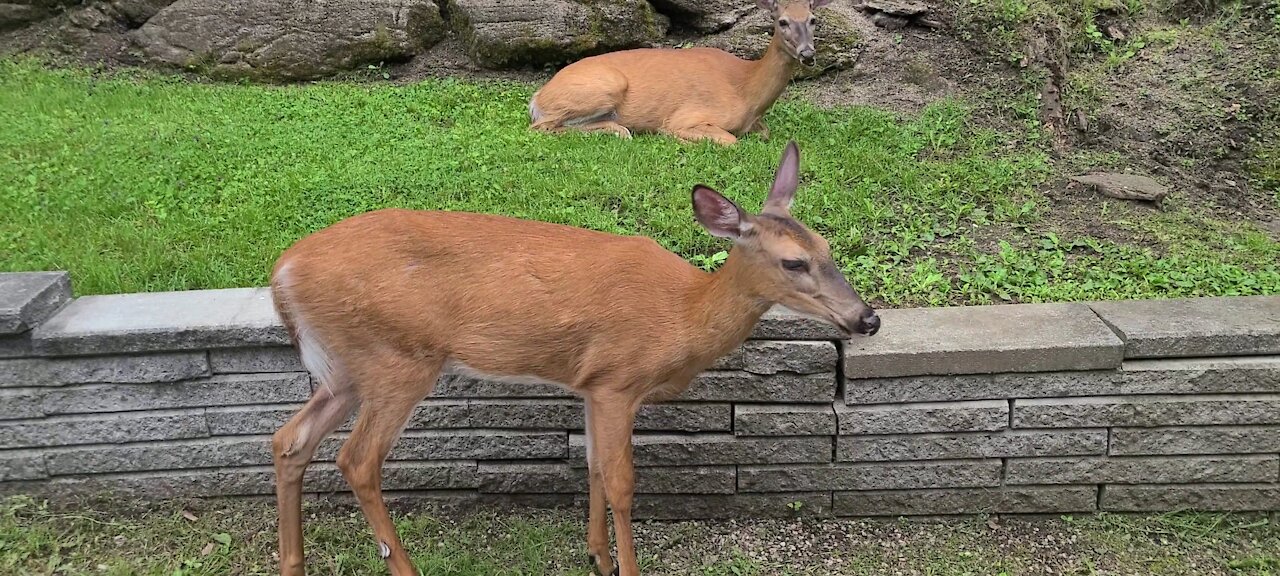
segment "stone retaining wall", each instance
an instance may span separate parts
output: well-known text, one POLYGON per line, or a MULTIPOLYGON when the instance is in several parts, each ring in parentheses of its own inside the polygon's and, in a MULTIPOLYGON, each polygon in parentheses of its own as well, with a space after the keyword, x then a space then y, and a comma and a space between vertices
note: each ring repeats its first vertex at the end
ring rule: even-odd
MULTIPOLYGON (((821 515, 857 516, 1177 510, 1280 511, 1280 296, 1176 300, 993 306, 882 311, 884 329, 875 337, 841 342, 829 328, 779 309, 766 314, 747 343, 708 371, 679 400, 643 409, 634 439, 637 479, 637 518, 821 515)), ((262 288, 70 298, 69 279, 62 273, 0 274, 0 494, 195 496, 253 496, 274 494, 269 437, 310 394, 314 385, 298 362, 262 288)), ((585 506, 586 479, 581 405, 558 388, 504 384, 447 375, 416 412, 386 466, 385 483, 389 497, 585 506)), ((305 486, 312 494, 345 495, 347 490, 333 463, 343 430, 321 446, 305 486)))

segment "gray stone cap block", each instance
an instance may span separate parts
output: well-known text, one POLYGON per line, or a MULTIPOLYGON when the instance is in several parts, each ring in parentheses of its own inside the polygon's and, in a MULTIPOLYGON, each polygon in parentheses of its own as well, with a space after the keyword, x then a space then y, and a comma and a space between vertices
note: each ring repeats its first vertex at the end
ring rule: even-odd
POLYGON ((0 273, 0 335, 18 334, 32 329, 50 316, 71 299, 70 276, 65 272, 22 272, 20 273, 0 273))
POLYGON ((1143 358, 1264 355, 1280 353, 1280 296, 1249 296, 1245 297, 1214 297, 1153 300, 1092 302, 1088 305, 1124 339, 1126 358, 1143 358))
MULTIPOLYGON (((36 353, 46 355, 72 355, 253 347, 258 346, 287 346, 291 344, 273 307, 269 288, 245 288, 86 296, 73 301, 33 332, 33 348, 36 353)), ((839 331, 825 322, 809 318, 778 306, 766 312, 754 329, 751 339, 816 340, 835 340, 841 337, 839 331)), ((45 309, 36 307, 26 311, 9 314, 5 304, 17 288, 11 289, 3 282, 18 283, 8 277, 25 275, 0 275, 0 336, 44 318, 35 312, 45 309)), ((57 278, 61 278, 62 296, 50 310, 62 305, 71 295, 65 273, 36 273, 32 276, 47 277, 54 287, 45 291, 55 293, 57 278)))
POLYGON ((90 296, 77 299, 33 332, 33 346, 38 353, 50 355, 71 355, 216 348, 290 344, 273 307, 268 288, 228 289, 90 296))
POLYGON ((807 316, 780 305, 775 305, 762 316, 754 327, 749 339, 784 340, 838 340, 844 337, 842 333, 828 322, 807 316))
POLYGON ((845 346, 845 375, 849 378, 870 378, 906 376, 1111 369, 1120 366, 1123 356, 1123 343, 1085 304, 1063 303, 949 307, 881 310, 882 328, 874 337, 850 339, 845 346))

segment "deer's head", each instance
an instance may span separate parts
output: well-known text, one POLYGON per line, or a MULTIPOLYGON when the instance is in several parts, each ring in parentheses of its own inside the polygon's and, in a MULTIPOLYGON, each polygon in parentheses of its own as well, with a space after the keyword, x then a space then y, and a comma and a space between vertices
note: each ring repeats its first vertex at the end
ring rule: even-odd
POLYGON ((791 57, 809 66, 814 65, 816 53, 814 42, 814 32, 817 21, 812 12, 815 9, 829 4, 832 0, 757 0, 758 6, 770 12, 774 20, 774 35, 782 39, 782 44, 791 57))
POLYGON ((692 196, 695 216, 701 225, 714 236, 729 238, 734 241, 733 257, 739 259, 742 273, 739 279, 757 296, 795 311, 826 320, 850 336, 854 334, 874 335, 880 327, 880 319, 851 286, 833 260, 828 242, 792 216, 789 209, 798 186, 799 154, 797 146, 793 140, 787 144, 761 214, 750 214, 715 190, 700 184, 693 188, 692 196))

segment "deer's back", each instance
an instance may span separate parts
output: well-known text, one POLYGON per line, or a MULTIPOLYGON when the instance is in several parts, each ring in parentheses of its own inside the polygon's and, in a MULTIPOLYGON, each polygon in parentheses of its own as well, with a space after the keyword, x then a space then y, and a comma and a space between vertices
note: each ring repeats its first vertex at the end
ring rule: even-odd
POLYGON ((387 209, 352 217, 302 239, 280 256, 272 281, 277 297, 334 347, 344 349, 400 348, 411 354, 442 354, 488 374, 529 373, 566 384, 576 365, 624 360, 599 358, 600 350, 640 349, 657 334, 679 324, 679 293, 702 273, 647 238, 622 236, 560 225, 482 214, 387 209))

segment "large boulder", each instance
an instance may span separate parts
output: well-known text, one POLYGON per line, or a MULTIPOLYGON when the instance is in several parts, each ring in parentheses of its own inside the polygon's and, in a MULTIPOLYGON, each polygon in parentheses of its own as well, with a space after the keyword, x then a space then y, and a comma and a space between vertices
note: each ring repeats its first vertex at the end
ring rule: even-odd
MULTIPOLYGON (((817 52, 814 66, 798 65, 795 78, 813 78, 828 72, 850 68, 856 63, 863 40, 863 35, 860 29, 861 20, 852 9, 837 5, 829 5, 813 12, 818 22, 815 31, 815 47, 817 52)), ((729 31, 704 37, 696 44, 721 48, 742 58, 757 59, 763 55, 770 43, 774 27, 772 16, 765 10, 755 9, 729 31)))
POLYGON ((175 0, 110 0, 106 3, 111 6, 117 14, 120 21, 131 27, 140 26, 167 6, 173 4, 175 0))
POLYGON ((450 0, 449 8, 455 29, 459 31, 473 61, 484 67, 499 68, 526 65, 560 64, 586 56, 615 50, 645 46, 663 39, 670 21, 655 10, 646 0, 450 0))
POLYGON ((77 4, 82 0, 11 0, 7 2, 0 2, 0 31, 11 30, 54 15, 70 5, 77 4))
POLYGON ((757 5, 756 0, 653 0, 654 6, 661 12, 669 16, 674 24, 690 27, 702 33, 722 31, 735 25, 742 17, 751 12, 757 5))
POLYGON ((150 18, 132 37, 151 60, 220 77, 246 77, 264 80, 303 80, 324 77, 371 62, 404 60, 444 38, 445 30, 437 4, 428 0, 178 0, 150 18))

